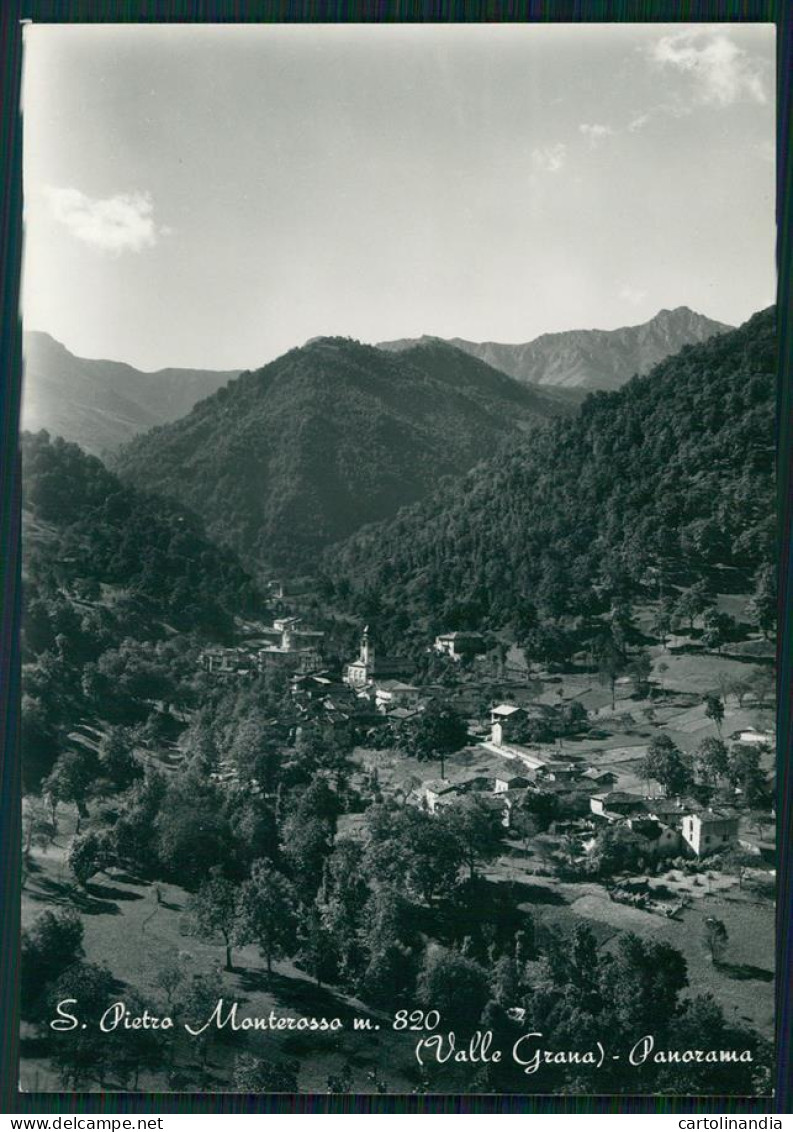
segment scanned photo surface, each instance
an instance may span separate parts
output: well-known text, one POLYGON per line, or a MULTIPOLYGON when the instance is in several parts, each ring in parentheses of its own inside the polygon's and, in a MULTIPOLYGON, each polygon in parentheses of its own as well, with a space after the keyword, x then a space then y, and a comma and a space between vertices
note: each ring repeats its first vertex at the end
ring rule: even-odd
POLYGON ((776 509, 775 505, 774 32, 773 25, 31 26, 25 29, 24 97, 23 680, 22 1090, 38 1092, 769 1095, 774 1063, 776 509))

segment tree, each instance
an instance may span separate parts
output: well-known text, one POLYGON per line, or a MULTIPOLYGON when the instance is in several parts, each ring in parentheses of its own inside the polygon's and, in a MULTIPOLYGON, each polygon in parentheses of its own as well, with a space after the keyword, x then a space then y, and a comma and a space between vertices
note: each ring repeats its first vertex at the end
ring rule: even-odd
POLYGON ((190 1040, 199 1050, 202 1069, 206 1067, 212 1035, 218 1032, 211 1026, 205 1026, 223 995, 223 982, 219 971, 214 970, 200 974, 195 974, 185 987, 180 1005, 179 1016, 183 1025, 189 1025, 193 1031, 201 1031, 190 1035, 190 1040))
POLYGON ((675 605, 675 615, 688 622, 689 630, 693 631, 694 620, 713 604, 713 597, 708 593, 707 585, 704 581, 700 581, 680 594, 675 605))
POLYGON ((682 794, 691 786, 692 777, 690 765, 676 745, 668 735, 658 734, 651 740, 643 764, 642 773, 645 778, 657 781, 669 796, 682 794))
POLYGON ((24 799, 23 806, 23 866, 25 870, 29 867, 31 856, 34 846, 44 848, 54 840, 56 828, 43 800, 34 796, 24 799))
POLYGON ((400 737, 400 745, 405 752, 420 760, 441 759, 441 777, 446 770, 444 765, 446 756, 462 748, 468 741, 467 727, 459 715, 449 705, 431 706, 406 725, 400 737))
POLYGON ((477 864, 491 860, 500 849, 503 830, 499 816, 475 795, 468 795, 458 804, 451 808, 445 816, 449 828, 459 843, 461 856, 470 873, 470 879, 473 881, 477 864))
POLYGON ((272 961, 285 953, 292 947, 296 939, 296 925, 293 910, 297 901, 288 880, 265 859, 253 862, 250 880, 243 886, 241 900, 241 933, 244 938, 255 940, 259 945, 266 962, 268 975, 272 973, 272 961))
POLYGON ((703 926, 703 943, 710 956, 712 964, 717 965, 721 962, 728 943, 728 931, 723 921, 714 917, 707 917, 703 926))
POLYGON ((241 933, 242 917, 242 891, 240 886, 224 877, 220 865, 210 869, 210 878, 201 885, 190 901, 189 908, 194 921, 194 927, 197 932, 213 937, 219 934, 223 938, 226 954, 226 971, 232 971, 232 944, 238 941, 241 933))
POLYGON ((462 956, 457 952, 433 944, 428 947, 417 981, 417 1000, 423 1007, 440 1011, 442 1029, 468 1031, 473 1029, 490 997, 489 981, 485 969, 475 962, 462 956))
POLYGON ((84 747, 65 752, 58 757, 52 770, 42 785, 42 792, 53 798, 54 802, 70 802, 76 805, 78 813, 76 832, 79 832, 81 819, 87 816, 88 812, 86 803, 99 770, 99 761, 95 752, 84 747))
POLYGON ((45 1013, 51 1059, 58 1072, 60 1082, 65 1088, 74 1090, 94 1079, 102 1086, 108 1068, 119 1051, 114 1036, 99 1030, 99 1020, 113 1000, 116 993, 116 983, 107 967, 81 961, 73 962, 50 986, 45 1013), (59 1018, 58 1004, 65 1003, 62 1008, 80 1019, 80 1025, 67 1029, 53 1029, 48 1020, 59 1018), (75 1000, 71 1005, 66 1000, 75 1000))
POLYGON ((562 733, 568 735, 574 735, 581 731, 586 725, 588 717, 587 710, 579 700, 573 699, 566 702, 562 710, 562 733))
MULTIPOLYGON (((158 1030, 142 1028, 123 1029, 114 1033, 110 1048, 109 1067, 125 1086, 131 1081, 132 1091, 137 1091, 141 1072, 159 1070, 163 1065, 166 1041, 170 1045, 173 1041, 172 1035, 158 1030)), ((135 990, 125 992, 124 1003, 131 1017, 141 1017, 148 1005, 135 990)))
POLYGON ((776 684, 773 669, 769 667, 763 666, 754 669, 747 680, 749 691, 760 706, 765 705, 769 698, 775 694, 776 684))
POLYGON ((669 635, 672 631, 674 618, 674 604, 671 600, 667 598, 660 603, 653 619, 652 626, 653 631, 661 642, 664 649, 666 648, 669 635))
POLYGON ((461 844, 453 823, 446 821, 443 814, 433 817, 421 811, 403 810, 409 816, 404 828, 404 842, 407 853, 406 881, 411 890, 431 906, 435 897, 448 895, 454 887, 461 862, 461 844))
POLYGON ((284 823, 282 830, 282 852, 287 863, 289 873, 301 898, 309 900, 314 896, 321 881, 325 861, 332 851, 334 831, 332 823, 315 816, 301 818, 300 813, 295 811, 284 823))
POLYGON ((50 984, 82 956, 83 926, 79 916, 72 910, 60 909, 56 911, 48 910, 40 913, 30 927, 22 932, 21 943, 21 983, 22 1017, 33 1021, 38 1003, 50 984))
POLYGON ((107 836, 92 830, 80 835, 76 835, 71 842, 68 859, 69 864, 79 884, 84 887, 93 875, 103 870, 109 862, 109 848, 107 836))
POLYGON ((740 791, 747 806, 753 809, 765 809, 770 805, 771 795, 767 778, 760 766, 760 750, 748 744, 734 743, 730 750, 727 776, 732 786, 740 791))
POLYGON ((497 1002, 503 1006, 508 1007, 515 1005, 520 996, 520 978, 516 962, 512 955, 506 954, 499 958, 493 971, 492 986, 493 994, 497 1002))
POLYGON ((713 721, 720 737, 725 713, 724 704, 720 696, 715 693, 709 693, 704 697, 705 711, 705 716, 713 721))
POLYGON ((590 866, 598 875, 606 877, 635 868, 640 854, 636 839, 631 830, 624 826, 616 824, 606 826, 597 833, 590 855, 590 866))
POLYGON ((777 574, 773 565, 765 564, 760 567, 755 575, 755 589, 749 604, 749 615, 755 625, 762 631, 763 635, 767 638, 775 628, 777 619, 778 600, 777 587, 777 574))
POLYGON ((633 656, 628 666, 627 671, 633 682, 637 694, 641 697, 646 697, 650 692, 650 678, 652 671, 652 662, 648 653, 642 650, 633 656))
POLYGON ((696 751, 696 765, 702 779, 710 785, 716 785, 719 780, 727 776, 728 770, 728 749, 722 740, 712 737, 706 737, 699 744, 696 751))
POLYGON ((715 649, 719 654, 724 645, 734 638, 737 626, 734 618, 728 614, 714 609, 707 609, 704 615, 703 624, 702 643, 709 649, 715 649))
POLYGON ((240 1053, 235 1058, 233 1072, 233 1090, 240 1093, 255 1094, 289 1093, 294 1095, 298 1090, 299 1062, 292 1060, 277 1062, 268 1062, 249 1053, 240 1053))
POLYGON ((615 692, 617 679, 625 671, 626 661, 624 653, 615 641, 613 637, 609 634, 600 644, 597 649, 598 673, 600 681, 610 688, 612 710, 616 709, 616 697, 615 692))
POLYGON ((680 992, 688 985, 687 965, 684 956, 674 946, 662 941, 643 940, 630 931, 619 937, 614 952, 604 957, 601 984, 604 1001, 609 1003, 613 1024, 619 1027, 627 1040, 644 1034, 657 1032, 677 1014, 680 992))
POLYGON ((170 956, 164 960, 155 973, 153 981, 155 986, 164 992, 169 1013, 173 1012, 178 992, 185 984, 187 976, 184 965, 179 959, 170 956))
POLYGON ((205 781, 197 771, 188 769, 171 780, 154 821, 156 854, 164 874, 176 879, 188 888, 196 886, 217 866, 225 866, 234 859, 233 842, 228 819, 223 806, 223 794, 213 783, 205 781))
POLYGON ((115 858, 146 874, 152 872, 158 863, 158 849, 156 831, 156 822, 167 793, 167 781, 162 773, 148 769, 143 778, 134 784, 127 795, 117 821, 109 832, 115 858))
POLYGON ((725 689, 735 696, 738 703, 739 707, 743 707, 744 700, 751 690, 749 682, 739 678, 734 678, 729 680, 725 689))
POLYGON ((333 955, 333 940, 323 922, 320 910, 316 903, 301 905, 298 924, 298 939, 300 947, 300 956, 303 966, 315 980, 318 988, 331 976, 333 955))

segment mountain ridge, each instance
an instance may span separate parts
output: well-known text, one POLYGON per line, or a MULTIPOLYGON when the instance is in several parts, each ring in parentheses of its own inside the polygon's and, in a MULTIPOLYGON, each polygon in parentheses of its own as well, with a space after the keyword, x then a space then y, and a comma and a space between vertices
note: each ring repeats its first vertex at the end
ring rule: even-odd
POLYGON ((78 444, 94 456, 115 449, 139 433, 181 417, 198 402, 239 374, 240 370, 218 371, 173 367, 145 372, 127 363, 108 359, 88 359, 77 356, 46 331, 25 331, 23 339, 24 370, 23 385, 22 428, 30 432, 46 431, 78 444))
POLYGON ((424 335, 417 339, 403 339, 378 343, 378 348, 398 352, 409 348, 417 342, 443 341, 484 361, 519 381, 532 385, 571 392, 618 388, 634 375, 642 375, 686 345, 703 341, 733 328, 698 313, 685 306, 670 309, 664 308, 646 322, 613 330, 583 329, 546 333, 524 343, 473 342, 458 337, 447 339, 424 335))
POLYGON ((515 622, 526 632, 540 620, 556 629, 569 611, 598 611, 661 582, 668 585, 725 566, 747 574, 775 561, 774 483, 777 348, 774 307, 756 314, 738 329, 686 348, 616 391, 592 392, 577 415, 560 419, 501 458, 488 461, 392 519, 360 531, 326 553, 323 574, 343 605, 361 617, 377 616, 378 630, 387 641, 404 622, 428 625, 431 631, 492 628, 515 622))
POLYGON ((135 439, 116 455, 115 467, 136 486, 166 492, 202 516, 212 536, 256 560, 277 566, 306 565, 324 546, 425 496, 443 475, 461 473, 525 429, 570 409, 449 345, 420 345, 396 355, 350 339, 325 337, 292 350, 258 370, 244 373, 195 407, 186 417, 135 439))

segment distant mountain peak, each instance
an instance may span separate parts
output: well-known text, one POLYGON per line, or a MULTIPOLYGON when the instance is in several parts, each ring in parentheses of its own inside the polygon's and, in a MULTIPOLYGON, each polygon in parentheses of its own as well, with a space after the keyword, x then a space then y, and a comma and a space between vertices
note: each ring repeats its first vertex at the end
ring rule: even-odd
POLYGON ((87 451, 97 455, 114 449, 139 433, 182 416, 198 402, 238 375, 239 371, 220 371, 185 369, 164 369, 153 373, 141 371, 124 362, 78 357, 45 330, 28 330, 23 337, 24 382, 23 386, 22 428, 34 432, 43 429, 77 443, 87 451))
POLYGON ((568 392, 618 388, 636 374, 645 374, 661 361, 686 345, 697 343, 732 329, 682 305, 673 309, 663 308, 646 322, 613 330, 585 329, 546 333, 525 343, 472 342, 462 338, 440 339, 425 335, 418 339, 403 339, 379 344, 381 349, 403 351, 428 341, 441 341, 481 359, 525 384, 556 387, 568 392))

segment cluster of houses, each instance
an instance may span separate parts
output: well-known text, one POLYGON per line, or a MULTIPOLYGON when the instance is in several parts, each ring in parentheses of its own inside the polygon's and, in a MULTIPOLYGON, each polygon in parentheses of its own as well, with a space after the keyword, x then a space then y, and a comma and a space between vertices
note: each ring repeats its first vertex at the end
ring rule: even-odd
MULTIPOLYGON (((640 854, 647 858, 688 855, 698 858, 738 845, 739 820, 737 814, 723 810, 709 809, 689 800, 674 800, 647 798, 618 791, 589 795, 589 813, 556 824, 557 832, 567 832, 578 838, 584 857, 596 848, 598 835, 607 826, 619 825, 623 830, 623 843, 633 843, 640 854)), ((465 797, 473 795, 498 813, 504 828, 520 830, 530 796, 539 792, 567 795, 578 791, 569 784, 559 784, 548 774, 516 773, 491 774, 475 771, 468 775, 425 781, 409 795, 407 801, 435 814, 458 804, 465 797)))
POLYGON ((593 814, 606 823, 620 825, 632 835, 638 848, 646 855, 656 856, 688 854, 699 857, 733 847, 738 841, 739 817, 733 810, 705 808, 694 800, 684 799, 647 798, 620 791, 594 794, 590 799, 590 808, 593 814))
POLYGON ((304 627, 300 618, 294 615, 274 619, 272 626, 259 630, 258 635, 237 646, 207 648, 201 653, 200 662, 205 671, 214 676, 231 676, 240 677, 278 667, 307 673, 322 669, 322 649, 325 633, 304 627))
POLYGON ((706 808, 692 798, 673 799, 646 797, 616 789, 617 779, 613 772, 594 766, 586 766, 582 758, 562 753, 551 745, 524 746, 515 740, 523 722, 544 709, 542 705, 520 706, 504 703, 491 708, 491 731, 481 746, 491 753, 497 753, 515 767, 495 776, 482 769, 450 779, 430 779, 414 789, 407 800, 435 814, 473 794, 499 814, 504 828, 520 830, 530 796, 539 792, 555 794, 573 816, 556 827, 565 831, 578 839, 583 857, 593 851, 598 843, 598 833, 608 827, 620 826, 623 844, 633 843, 638 853, 647 858, 688 855, 699 858, 737 845, 739 838, 739 817, 733 810, 706 808))
MULTIPOLYGON (((616 775, 563 751, 553 743, 525 742, 525 735, 533 733, 528 724, 548 724, 555 710, 546 704, 500 703, 491 708, 489 733, 484 734, 480 746, 504 760, 505 770, 500 775, 479 771, 449 779, 431 779, 415 789, 407 800, 435 814, 472 793, 498 813, 505 828, 518 828, 531 793, 555 793, 573 816, 565 826, 579 841, 583 854, 594 850, 600 829, 619 826, 624 842, 633 842, 643 856, 707 855, 734 846, 739 840, 739 818, 733 810, 706 808, 692 799, 652 798, 619 790, 616 775)), ((255 636, 236 648, 208 648, 200 655, 205 671, 216 676, 243 676, 281 665, 291 672, 290 692, 299 718, 317 720, 332 726, 401 723, 424 711, 437 690, 412 684, 416 662, 404 657, 386 656, 376 650, 368 626, 364 628, 357 656, 344 665, 340 676, 331 674, 322 664, 323 633, 306 627, 297 615, 276 618, 268 628, 257 627, 255 636)), ((452 631, 436 636, 431 650, 455 663, 481 658, 488 650, 483 634, 452 631)), ((742 742, 767 742, 765 732, 740 732, 742 742)), ((273 586, 273 592, 284 593, 280 584, 273 586)))

